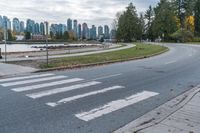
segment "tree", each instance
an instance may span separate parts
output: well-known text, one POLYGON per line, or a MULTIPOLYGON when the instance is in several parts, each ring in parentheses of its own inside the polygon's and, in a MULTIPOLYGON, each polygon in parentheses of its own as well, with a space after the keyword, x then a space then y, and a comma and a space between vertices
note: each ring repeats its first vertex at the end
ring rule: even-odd
POLYGON ((144 39, 145 26, 145 22, 143 14, 141 12, 138 25, 139 27, 138 28, 137 39, 141 39, 140 40, 144 39))
POLYGON ((200 0, 197 0, 196 5, 195 3, 194 15, 195 13, 194 21, 195 29, 195 33, 196 35, 200 35, 200 0))
POLYGON ((176 31, 177 31, 178 27, 177 26, 176 20, 176 16, 171 5, 169 1, 164 0, 160 0, 160 2, 159 2, 157 7, 154 9, 155 13, 155 18, 152 25, 153 35, 157 37, 162 37, 165 41, 170 40, 170 35, 176 31))
POLYGON ((193 16, 194 12, 194 8, 197 0, 171 0, 171 4, 173 7, 173 9, 175 13, 177 16, 178 19, 179 17, 179 21, 181 24, 181 28, 184 28, 188 26, 184 24, 186 24, 185 22, 188 17, 193 16))
POLYGON ((4 32, 2 28, 0 28, 0 40, 1 42, 4 38, 4 32))
POLYGON ((27 40, 31 39, 31 33, 26 31, 25 34, 25 39, 27 40))
POLYGON ((65 31, 63 35, 63 40, 68 41, 69 37, 69 35, 67 31, 65 31))
POLYGON ((51 39, 54 39, 54 34, 51 30, 50 32, 50 35, 51 39))
POLYGON ((16 40, 15 39, 15 35, 14 37, 11 30, 7 30, 7 34, 8 36, 7 40, 10 41, 16 40))
POLYGON ((144 17, 147 22, 145 26, 146 35, 146 39, 147 38, 153 41, 154 40, 152 28, 152 24, 154 17, 154 12, 152 7, 150 5, 149 8, 145 13, 144 17))
POLYGON ((135 6, 134 7, 132 3, 130 3, 126 9, 126 11, 120 15, 117 26, 117 34, 116 36, 118 41, 124 40, 122 41, 129 42, 137 40, 135 39, 139 39, 142 38, 138 34, 140 31, 140 20, 139 20, 135 6))

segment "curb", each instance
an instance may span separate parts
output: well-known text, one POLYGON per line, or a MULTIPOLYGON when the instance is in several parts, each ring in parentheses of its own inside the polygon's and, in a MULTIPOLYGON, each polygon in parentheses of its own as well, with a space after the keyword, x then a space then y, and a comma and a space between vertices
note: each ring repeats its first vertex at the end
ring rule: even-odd
POLYGON ((121 128, 113 132, 114 133, 129 133, 138 132, 142 130, 156 125, 160 123, 171 115, 176 112, 180 109, 184 107, 196 94, 200 92, 200 85, 198 85, 198 86, 189 90, 168 102, 151 111, 148 113, 133 121, 121 128))
POLYGON ((69 69, 84 68, 89 67, 102 65, 106 65, 110 64, 123 62, 142 59, 148 58, 162 54, 169 51, 169 48, 167 48, 167 49, 154 54, 149 55, 145 56, 136 57, 127 59, 122 59, 110 61, 102 62, 95 63, 85 64, 80 65, 68 66, 59 67, 46 69, 39 70, 34 72, 35 73, 43 72, 54 71, 65 70, 69 69))

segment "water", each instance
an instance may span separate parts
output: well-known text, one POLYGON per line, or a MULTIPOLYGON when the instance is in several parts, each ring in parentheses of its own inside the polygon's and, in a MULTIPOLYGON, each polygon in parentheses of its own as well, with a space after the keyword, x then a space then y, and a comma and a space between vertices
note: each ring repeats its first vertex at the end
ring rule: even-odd
MULTIPOLYGON (((39 51, 42 49, 38 48, 33 48, 34 46, 41 47, 46 46, 46 44, 7 44, 7 52, 28 52, 35 51, 39 51)), ((97 46, 101 44, 68 44, 68 46, 88 46, 95 45, 97 46)), ((4 52, 5 52, 5 44, 0 44, 1 51, 4 52)), ((47 44, 50 46, 64 46, 64 44, 47 44)))
MULTIPOLYGON (((46 46, 46 44, 30 44, 32 45, 28 44, 7 44, 7 52, 25 52, 36 51, 40 51, 40 48, 31 48, 34 46, 46 46)), ((4 44, 0 44, 1 51, 4 52, 5 50, 5 45, 4 44)), ((49 44, 49 46, 62 46, 65 44, 49 44)))

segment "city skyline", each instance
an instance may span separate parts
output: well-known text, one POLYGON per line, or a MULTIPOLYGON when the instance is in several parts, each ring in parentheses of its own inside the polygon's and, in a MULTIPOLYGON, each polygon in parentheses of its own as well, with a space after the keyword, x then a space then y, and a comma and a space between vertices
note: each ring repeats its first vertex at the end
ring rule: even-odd
MULTIPOLYGON (((50 33, 51 37, 61 36, 66 33, 64 32, 67 31, 68 31, 69 34, 73 33, 74 37, 80 39, 90 39, 94 40, 98 38, 105 37, 105 39, 110 39, 111 35, 113 38, 114 32, 111 32, 109 27, 108 25, 104 25, 104 28, 102 27, 103 25, 96 27, 96 25, 92 25, 90 28, 87 23, 80 24, 78 20, 74 20, 70 18, 68 18, 66 24, 57 23, 55 24, 50 24, 48 23, 49 30, 47 31, 50 33), (97 32, 97 28, 99 29, 99 27, 102 28, 102 32, 100 34, 99 30, 97 32)), ((44 35, 45 35, 45 29, 44 22, 36 22, 32 19, 27 19, 25 23, 24 21, 20 21, 20 19, 16 18, 16 17, 12 20, 9 19, 9 17, 0 15, 0 28, 5 28, 10 30, 16 34, 17 35, 21 35, 19 34, 28 32, 32 35, 36 37, 36 36, 40 37, 44 35)))
POLYGON ((54 0, 52 1, 42 0, 39 2, 35 0, 31 0, 27 1, 23 0, 13 1, 9 1, 3 0, 0 4, 1 7, 5 7, 0 9, 0 14, 4 16, 8 16, 11 20, 16 17, 23 21, 26 21, 29 17, 37 22, 42 22, 47 21, 51 23, 66 23, 66 19, 68 18, 77 19, 81 23, 87 22, 90 27, 93 25, 104 25, 106 24, 110 26, 117 12, 122 11, 123 11, 128 4, 128 3, 133 2, 133 4, 137 7, 138 13, 144 11, 149 7, 147 6, 151 5, 155 6, 158 0, 136 0, 132 1, 128 0, 112 0, 106 1, 86 0, 82 1, 78 0, 74 1, 66 0, 54 0))

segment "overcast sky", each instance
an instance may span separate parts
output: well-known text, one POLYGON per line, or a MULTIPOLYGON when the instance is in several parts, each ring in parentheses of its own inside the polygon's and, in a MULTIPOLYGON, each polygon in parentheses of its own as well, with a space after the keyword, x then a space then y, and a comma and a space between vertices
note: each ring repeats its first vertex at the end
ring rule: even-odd
POLYGON ((67 20, 67 18, 76 19, 81 23, 86 22, 91 26, 91 24, 100 25, 104 25, 106 24, 111 25, 112 22, 115 17, 116 13, 120 11, 123 11, 128 4, 128 3, 132 2, 136 7, 138 12, 142 12, 146 10, 147 9, 149 5, 155 6, 157 4, 158 0, 0 0, 0 15, 4 15, 8 16, 11 20, 14 17, 18 17, 19 19, 24 21, 28 18, 30 18, 38 22, 44 21, 48 21, 51 23, 61 23, 65 24, 67 20))

